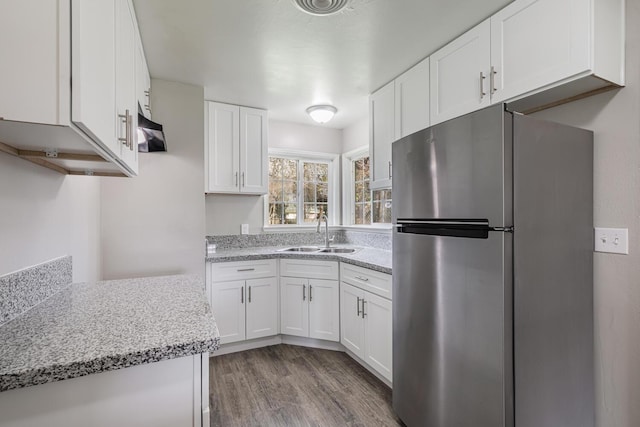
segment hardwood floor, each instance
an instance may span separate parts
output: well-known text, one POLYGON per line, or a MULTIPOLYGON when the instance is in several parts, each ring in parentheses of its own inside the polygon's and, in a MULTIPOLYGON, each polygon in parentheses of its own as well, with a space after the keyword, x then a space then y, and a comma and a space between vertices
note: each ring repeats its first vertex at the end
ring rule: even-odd
POLYGON ((344 353, 286 345, 279 345, 215 357, 210 359, 210 401, 212 426, 356 426, 360 427, 397 426, 403 425, 395 416, 391 407, 391 391, 388 387, 344 353))

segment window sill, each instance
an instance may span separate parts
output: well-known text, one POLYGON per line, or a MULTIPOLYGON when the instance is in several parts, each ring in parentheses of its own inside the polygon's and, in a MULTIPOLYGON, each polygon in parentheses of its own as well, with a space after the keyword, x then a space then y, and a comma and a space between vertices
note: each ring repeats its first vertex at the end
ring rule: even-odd
MULTIPOLYGON (((264 225, 263 228, 263 232, 267 233, 272 232, 315 232, 317 229, 317 225, 264 225)), ((332 230, 340 229, 342 226, 329 225, 329 229, 332 230)), ((322 225, 322 230, 324 230, 324 222, 322 225)))
POLYGON ((366 231, 386 233, 392 231, 392 224, 388 223, 382 224, 360 225, 344 225, 340 227, 345 230, 362 231, 366 231))

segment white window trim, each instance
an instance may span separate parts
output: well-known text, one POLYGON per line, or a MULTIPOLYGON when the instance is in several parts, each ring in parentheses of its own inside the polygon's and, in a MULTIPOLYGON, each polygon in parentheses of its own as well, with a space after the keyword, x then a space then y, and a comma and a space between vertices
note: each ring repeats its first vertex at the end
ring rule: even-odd
POLYGON ((355 205, 354 182, 352 177, 354 176, 353 161, 370 155, 368 146, 363 146, 342 154, 342 192, 343 196, 342 215, 344 228, 359 229, 365 229, 388 230, 392 229, 392 224, 388 223, 374 223, 366 225, 358 225, 354 224, 355 216, 355 205))
MULTIPOLYGON (((335 154, 276 148, 269 148, 268 153, 268 157, 279 157, 311 162, 316 162, 320 161, 328 163, 328 174, 329 180, 328 193, 329 211, 327 215, 329 219, 329 226, 335 226, 341 224, 340 211, 340 165, 339 163, 340 155, 335 154)), ((263 214, 264 220, 263 231, 297 230, 302 231, 311 230, 315 230, 317 226, 308 224, 270 225, 268 212, 269 198, 268 193, 264 198, 264 207, 263 214)), ((300 203, 301 194, 299 197, 298 203, 300 203)))

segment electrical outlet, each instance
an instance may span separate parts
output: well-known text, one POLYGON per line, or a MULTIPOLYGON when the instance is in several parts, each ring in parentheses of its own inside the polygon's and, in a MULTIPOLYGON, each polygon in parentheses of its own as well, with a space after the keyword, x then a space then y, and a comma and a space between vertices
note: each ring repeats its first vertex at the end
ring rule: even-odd
POLYGON ((241 224, 241 234, 244 235, 249 234, 249 224, 241 224))
POLYGON ((595 227, 595 252, 605 252, 610 253, 627 254, 629 253, 628 244, 628 229, 616 228, 599 228, 595 227))

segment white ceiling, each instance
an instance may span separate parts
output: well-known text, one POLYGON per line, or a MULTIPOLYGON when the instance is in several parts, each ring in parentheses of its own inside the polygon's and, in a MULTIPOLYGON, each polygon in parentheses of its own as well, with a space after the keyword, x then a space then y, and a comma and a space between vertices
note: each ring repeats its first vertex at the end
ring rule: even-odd
POLYGON ((306 107, 327 102, 339 108, 336 117, 325 126, 341 129, 367 115, 367 95, 380 87, 449 41, 508 4, 511 0, 352 0, 346 9, 334 15, 317 17, 303 13, 289 0, 133 0, 152 77, 204 86, 206 99, 268 109, 272 119, 311 124, 315 124, 305 113, 306 107))

